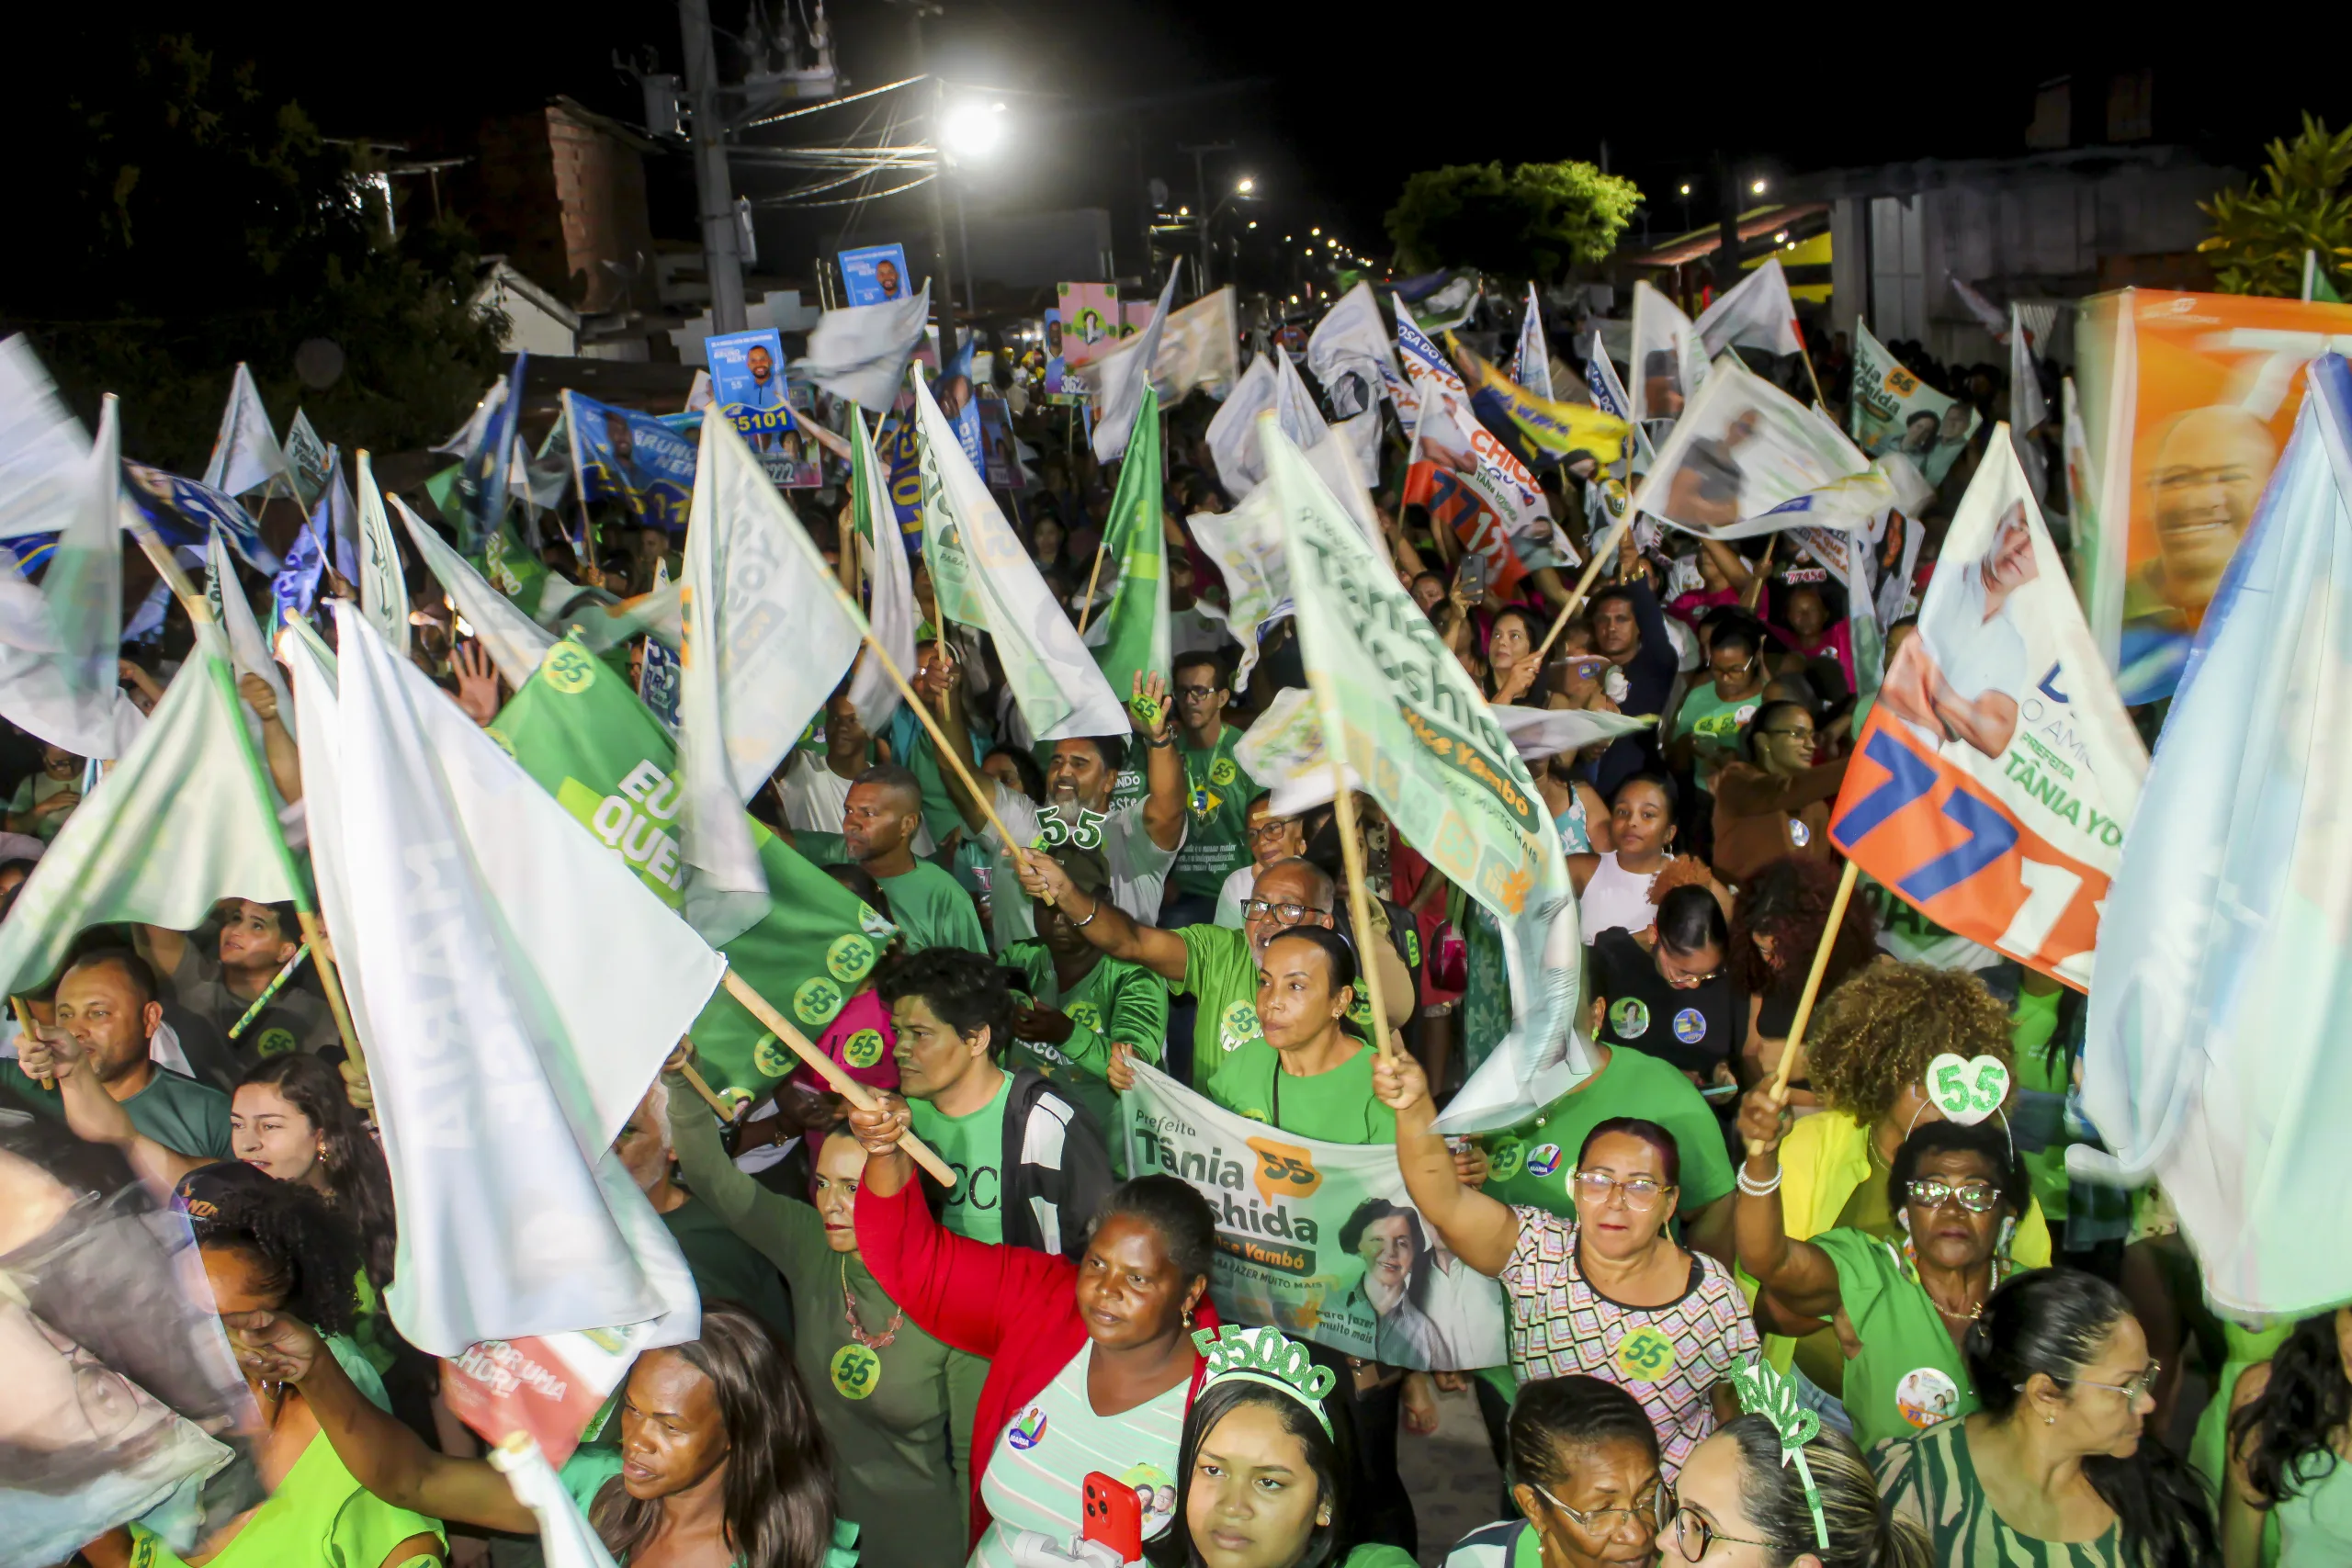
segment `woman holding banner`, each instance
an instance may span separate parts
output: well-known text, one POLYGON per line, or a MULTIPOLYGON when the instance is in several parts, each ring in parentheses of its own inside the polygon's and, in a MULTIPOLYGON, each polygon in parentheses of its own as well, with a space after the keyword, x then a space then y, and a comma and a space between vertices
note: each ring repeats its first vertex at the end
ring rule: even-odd
POLYGON ((1640 1400, 1659 1437, 1662 1469, 1669 1479, 1693 1447, 1738 1409, 1727 1375, 1758 1348, 1755 1330, 1731 1271, 1715 1258, 1684 1250, 1665 1230, 1678 1190, 1679 1158, 1674 1136, 1653 1122, 1621 1117, 1597 1124, 1583 1141, 1575 1175, 1578 1215, 1566 1220, 1532 1206, 1511 1207, 1462 1184, 1445 1140, 1430 1129, 1436 1114, 1421 1068, 1408 1055, 1394 1052, 1373 1068, 1376 1090, 1396 1117, 1398 1162, 1412 1201, 1451 1249, 1473 1268, 1502 1281, 1510 1309, 1510 1368, 1521 1382, 1580 1372, 1618 1383, 1640 1400))

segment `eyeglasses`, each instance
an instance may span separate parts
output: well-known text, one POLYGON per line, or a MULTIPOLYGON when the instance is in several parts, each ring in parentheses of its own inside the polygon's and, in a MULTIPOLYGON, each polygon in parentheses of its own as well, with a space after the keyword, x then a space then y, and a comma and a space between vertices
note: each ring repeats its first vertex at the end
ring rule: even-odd
POLYGON ((1955 1185, 1941 1179, 1931 1178, 1912 1180, 1905 1190, 1911 1202, 1931 1209, 1939 1207, 1956 1197, 1966 1211, 1979 1214, 1990 1213, 2001 1203, 2001 1194, 1993 1183, 1983 1179, 1970 1179, 1955 1185))
POLYGON ((1800 738, 1809 741, 1815 739, 1815 732, 1810 728, 1768 728, 1758 731, 1760 736, 1777 738, 1800 738))
POLYGON ((1662 1535, 1671 1526, 1679 1551, 1685 1561, 1695 1563, 1703 1561, 1716 1540, 1731 1544, 1749 1544, 1777 1551, 1772 1543, 1723 1535, 1701 1514, 1678 1503, 1670 1488, 1662 1484, 1657 1495, 1657 1529, 1662 1535))
POLYGON ((1566 1505, 1540 1484, 1533 1488, 1542 1498, 1588 1533, 1597 1537, 1607 1537, 1630 1525, 1637 1529, 1646 1524, 1653 1533, 1664 1528, 1667 1518, 1660 1503, 1667 1494, 1663 1482, 1655 1483, 1632 1507, 1614 1507, 1580 1510, 1566 1505))
POLYGON ((1182 699, 1204 700, 1216 694, 1218 688, 1207 685, 1192 684, 1176 687, 1174 694, 1182 699))
POLYGON ((1274 818, 1247 829, 1248 837, 1253 841, 1268 841, 1285 835, 1294 825, 1294 818, 1274 818))
POLYGON ((1293 902, 1276 903, 1253 898, 1244 903, 1243 908, 1246 919, 1261 919, 1272 914, 1284 924, 1295 924, 1310 915, 1329 915, 1330 911, 1323 908, 1293 902))
POLYGON ((2124 1384, 2120 1385, 2109 1384, 2086 1379, 2072 1380, 2081 1385, 2109 1390, 2123 1394, 2129 1404, 2135 1404, 2150 1393, 2162 1370, 2160 1361, 2152 1359, 2145 1369, 2124 1384))
POLYGON ((1653 1178, 1639 1176, 1621 1180, 1606 1171, 1578 1169, 1574 1178, 1580 1204, 1605 1205, 1613 1192, 1621 1192, 1628 1209, 1645 1211, 1654 1206, 1666 1187, 1653 1178))
POLYGON ((1673 988, 1686 990, 1699 987, 1719 978, 1727 972, 1727 965, 1720 964, 1713 969, 1694 976, 1668 966, 1667 951, 1662 943, 1656 952, 1656 967, 1660 976, 1673 988))

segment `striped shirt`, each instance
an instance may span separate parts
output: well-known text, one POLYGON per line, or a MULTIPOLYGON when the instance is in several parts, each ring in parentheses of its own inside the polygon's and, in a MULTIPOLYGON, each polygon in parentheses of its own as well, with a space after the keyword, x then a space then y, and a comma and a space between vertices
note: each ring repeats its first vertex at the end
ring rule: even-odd
POLYGON ((1024 1559, 1014 1554, 1018 1537, 1033 1533, 1065 1555, 1082 1536, 1082 1487, 1090 1474, 1104 1478, 1097 1485, 1125 1487, 1136 1501, 1143 1540, 1157 1537, 1171 1523, 1177 1501, 1176 1468, 1190 1386, 1187 1379, 1137 1407, 1109 1416, 1095 1414, 1086 1387, 1091 1343, 1079 1350, 1051 1382, 1001 1434, 981 1483, 981 1499, 993 1519, 969 1559, 968 1568, 1013 1568, 1024 1559))
POLYGON ((2070 1543, 2044 1541, 2025 1536, 1996 1516, 1972 1463, 1964 1417, 1945 1422, 1909 1438, 1882 1444, 1870 1455, 1881 1493, 1891 1511, 1907 1516, 1924 1527, 1931 1540, 1933 1561, 1942 1568, 2125 1568, 2120 1522, 2091 1541, 2070 1543))

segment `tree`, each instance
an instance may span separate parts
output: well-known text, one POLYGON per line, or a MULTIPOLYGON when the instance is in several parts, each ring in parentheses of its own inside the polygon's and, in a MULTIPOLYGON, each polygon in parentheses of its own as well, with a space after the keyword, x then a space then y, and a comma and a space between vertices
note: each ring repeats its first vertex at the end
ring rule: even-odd
POLYGON ((2352 276, 2352 197, 2344 189, 2352 174, 2352 129, 2332 134, 2324 122, 2305 112, 2301 133, 2292 141, 2272 141, 2262 182, 2253 190, 2225 190, 2199 207, 2213 221, 2213 233, 2198 247, 2214 261, 2222 292, 2300 298, 2306 251, 2315 253, 2325 276, 2342 291, 2352 276))
POLYGON ((11 206, 23 217, 0 264, 0 303, 11 327, 26 330, 72 403, 93 423, 101 391, 121 394, 125 452, 182 473, 201 472, 237 361, 247 361, 281 431, 300 401, 327 440, 385 450, 416 446, 456 427, 497 368, 496 324, 469 308, 476 261, 462 227, 414 225, 392 238, 378 169, 364 148, 327 141, 300 106, 265 92, 251 65, 223 68, 188 36, 139 37, 126 30, 90 33, 87 49, 23 80, 38 120, 54 134, 11 167, 11 206), (341 348, 343 372, 324 388, 303 387, 295 375, 296 348, 317 337, 341 348))
POLYGON ((1502 164, 1452 165, 1412 175, 1385 220, 1402 264, 1413 270, 1465 265, 1493 273, 1554 282, 1575 262, 1596 262, 1606 257, 1644 197, 1637 186, 1581 161, 1518 164, 1506 174, 1502 164))

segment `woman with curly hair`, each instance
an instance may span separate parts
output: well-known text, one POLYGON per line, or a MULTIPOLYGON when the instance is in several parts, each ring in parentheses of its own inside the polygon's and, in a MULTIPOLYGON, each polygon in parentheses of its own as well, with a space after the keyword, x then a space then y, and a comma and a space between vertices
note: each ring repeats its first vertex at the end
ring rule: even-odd
MULTIPOLYGON (((1785 856, 1761 866, 1741 887, 1732 908, 1732 968, 1749 998, 1744 1050, 1749 1082, 1776 1071, 1811 963, 1835 902, 1838 872, 1829 862, 1785 856)), ((1848 977, 1870 964, 1877 956, 1873 919, 1862 900, 1849 899, 1825 973, 1816 1008, 1848 977)), ((1799 1060, 1788 1080, 1802 1087, 1808 1081, 1807 1062, 1799 1060)))
MULTIPOLYGON (((1894 1155, 1920 1122, 1940 1119, 1924 1083, 1929 1061, 1946 1052, 1968 1060, 1985 1055, 2012 1069, 2008 1012, 1973 975, 1888 962, 1869 966, 1821 998, 1812 1017, 1805 1046, 1820 1111, 1796 1118, 1780 1145, 1781 1224, 1791 1240, 1807 1240, 1839 1225, 1888 1239, 1899 1235, 1887 1190, 1894 1155)), ((1836 1332, 1818 1319, 1772 1322, 1767 1354, 1785 1367, 1792 1351, 1798 1370, 1832 1412, 1843 1382, 1844 1359, 1836 1332)), ((2052 1257, 2049 1229, 2038 1204, 2028 1201, 2010 1243, 2010 1258, 2023 1268, 2045 1268, 2052 1257)), ((1771 1104, 1772 1086, 1766 1080, 1750 1090, 1742 1111, 1743 1124, 1790 1113, 1771 1104)))
POLYGON ((2222 1551, 2227 1568, 2255 1568, 2265 1557, 2266 1527, 2276 1518, 2278 1568, 2311 1568, 2352 1561, 2352 1307, 2343 1307, 2301 1319, 2270 1360, 2249 1369, 2238 1381, 2228 1422, 2229 1478, 2222 1503, 2222 1551))

